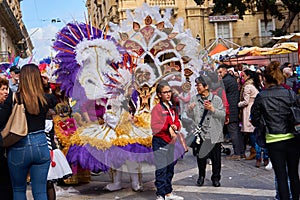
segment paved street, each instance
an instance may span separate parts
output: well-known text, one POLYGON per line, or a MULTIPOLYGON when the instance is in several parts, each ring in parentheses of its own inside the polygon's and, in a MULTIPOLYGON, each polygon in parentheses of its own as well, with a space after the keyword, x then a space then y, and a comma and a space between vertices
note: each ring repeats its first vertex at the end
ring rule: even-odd
MULTIPOLYGON (((254 167, 255 163, 255 160, 247 161, 227 161, 224 154, 222 158, 222 172, 221 187, 217 188, 213 187, 210 180, 211 170, 211 165, 207 165, 207 173, 204 186, 200 187, 196 186, 195 183, 198 177, 196 160, 192 155, 190 151, 184 158, 178 162, 175 168, 176 170, 173 180, 173 187, 175 192, 188 200, 212 200, 216 199, 221 200, 272 200, 275 195, 273 171, 268 171, 263 168, 265 167, 258 168, 254 167)), ((153 167, 143 169, 149 172, 143 173, 144 192, 137 193, 132 191, 129 182, 129 177, 126 173, 123 177, 124 185, 123 184, 124 189, 116 192, 106 192, 101 189, 108 183, 110 179, 108 174, 102 174, 98 176, 92 176, 92 180, 90 183, 66 187, 56 187, 57 196, 57 200, 69 199, 76 200, 94 200, 98 199, 109 200, 117 199, 128 200, 148 200, 155 199, 154 174, 153 167)), ((31 195, 30 186, 28 192, 28 199, 32 199, 31 195)))

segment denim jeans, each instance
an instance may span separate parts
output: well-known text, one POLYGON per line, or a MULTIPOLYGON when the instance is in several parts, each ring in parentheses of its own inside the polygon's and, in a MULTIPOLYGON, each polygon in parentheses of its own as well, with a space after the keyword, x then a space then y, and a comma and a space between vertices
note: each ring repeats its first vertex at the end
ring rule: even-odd
POLYGON ((154 154, 154 159, 156 168, 155 175, 155 185, 157 189, 156 195, 159 196, 159 195, 164 197, 167 194, 171 193, 173 189, 172 188, 172 184, 171 184, 174 173, 174 168, 175 164, 174 157, 174 146, 173 144, 169 144, 162 139, 158 137, 153 137, 152 142, 152 146, 154 154))
POLYGON ((269 159, 268 150, 267 148, 263 148, 261 147, 256 143, 255 142, 256 157, 256 159, 261 159, 261 154, 263 151, 263 158, 264 160, 268 160, 269 159))
POLYGON ((47 185, 47 176, 50 163, 50 154, 47 143, 46 136, 44 131, 38 131, 30 133, 25 137, 9 148, 8 155, 8 163, 13 189, 13 194, 14 200, 26 200, 26 190, 27 184, 26 179, 29 171, 32 185, 32 190, 33 196, 35 200, 47 200, 47 193, 46 189, 47 185))

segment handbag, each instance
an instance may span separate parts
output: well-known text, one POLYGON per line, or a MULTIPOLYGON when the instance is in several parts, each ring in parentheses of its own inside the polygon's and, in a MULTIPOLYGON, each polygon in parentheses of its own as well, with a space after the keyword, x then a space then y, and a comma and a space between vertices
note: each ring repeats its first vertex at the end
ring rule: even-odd
POLYGON ((296 101, 290 90, 289 89, 289 93, 292 103, 293 103, 291 107, 290 107, 292 118, 291 123, 292 121, 293 132, 294 135, 300 135, 300 109, 297 105, 296 106, 294 102, 296 102, 296 101))
POLYGON ((14 105, 12 111, 12 112, 6 124, 5 128, 1 131, 2 141, 2 146, 5 147, 10 147, 28 134, 28 130, 24 104, 22 103, 19 104, 20 101, 16 100, 18 99, 16 94, 13 94, 14 105))
MULTIPOLYGON (((187 146, 191 147, 193 151, 193 155, 196 157, 200 149, 203 142, 203 139, 201 135, 202 128, 202 124, 206 115, 207 115, 208 111, 206 110, 204 111, 199 124, 194 126, 192 130, 193 131, 189 131, 185 139, 186 139, 186 142, 187 146)), ((191 122, 190 125, 192 125, 191 122)))

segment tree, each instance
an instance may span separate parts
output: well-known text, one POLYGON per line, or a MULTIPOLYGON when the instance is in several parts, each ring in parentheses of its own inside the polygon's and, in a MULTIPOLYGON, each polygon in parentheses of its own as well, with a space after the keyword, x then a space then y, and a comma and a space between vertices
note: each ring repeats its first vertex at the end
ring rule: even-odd
POLYGON ((193 0, 195 1, 197 5, 202 5, 203 4, 205 0, 193 0))
MULTIPOLYGON (((277 0, 214 0, 215 4, 213 10, 213 14, 225 14, 229 12, 239 15, 239 18, 242 19, 246 12, 250 13, 254 15, 259 11, 263 12, 266 26, 268 21, 267 15, 269 14, 274 17, 281 21, 281 20, 285 20, 283 25, 281 28, 281 33, 286 34, 288 29, 291 25, 296 16, 300 13, 300 0, 281 0, 282 4, 277 0), (288 15, 286 16, 282 14, 282 9, 288 9, 288 15)), ((196 5, 200 5, 205 1, 201 0, 193 0, 198 4, 196 5)))

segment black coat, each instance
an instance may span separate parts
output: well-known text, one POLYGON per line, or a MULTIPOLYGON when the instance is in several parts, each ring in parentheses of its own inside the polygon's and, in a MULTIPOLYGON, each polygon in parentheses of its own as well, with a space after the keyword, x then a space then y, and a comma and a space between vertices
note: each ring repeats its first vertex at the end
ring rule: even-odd
POLYGON ((259 126, 260 124, 261 117, 265 118, 264 119, 269 133, 274 134, 278 134, 291 133, 293 127, 291 122, 292 116, 290 108, 295 102, 291 96, 291 91, 293 95, 295 95, 292 90, 288 90, 282 86, 272 86, 272 87, 265 89, 259 93, 256 97, 253 105, 251 109, 251 121, 254 126, 259 126))
POLYGON ((225 87, 226 95, 229 106, 229 122, 238 122, 239 108, 238 110, 239 94, 238 85, 236 80, 232 75, 228 74, 226 74, 223 78, 223 82, 225 87))
POLYGON ((2 130, 5 126, 8 120, 12 110, 12 96, 13 92, 10 90, 8 97, 5 101, 4 103, 0 104, 0 130, 2 130))

